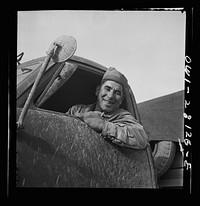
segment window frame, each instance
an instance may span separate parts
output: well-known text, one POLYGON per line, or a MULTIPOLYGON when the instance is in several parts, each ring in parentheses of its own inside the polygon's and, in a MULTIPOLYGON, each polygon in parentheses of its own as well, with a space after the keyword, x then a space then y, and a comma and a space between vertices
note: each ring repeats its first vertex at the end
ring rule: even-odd
MULTIPOLYGON (((76 65, 78 70, 79 69, 84 70, 88 72, 94 73, 100 75, 104 76, 103 75, 107 69, 106 67, 99 64, 90 60, 77 56, 74 55, 69 59, 65 62, 70 63, 76 65)), ((36 109, 43 109, 38 107, 41 105, 39 101, 36 106, 35 104, 43 91, 45 90, 48 84, 51 80, 54 74, 59 68, 59 66, 63 63, 54 63, 51 61, 34 95, 34 97, 31 106, 36 109)), ((17 98, 18 106, 22 105, 25 101, 37 75, 39 71, 40 67, 39 67, 32 72, 23 80, 18 84, 17 89, 17 98)), ((128 111, 141 123, 141 121, 134 95, 129 85, 128 86, 125 90, 125 99, 128 111)), ((70 77, 68 77, 61 86, 66 83, 70 77)), ((53 80, 50 86, 52 85, 54 81, 53 80)), ((39 58, 41 62, 41 60, 43 58, 39 58)), ((29 61, 32 63, 33 65, 33 61, 29 61)), ((20 65, 21 67, 24 65, 20 65)), ((52 110, 47 110, 50 111, 52 110)))

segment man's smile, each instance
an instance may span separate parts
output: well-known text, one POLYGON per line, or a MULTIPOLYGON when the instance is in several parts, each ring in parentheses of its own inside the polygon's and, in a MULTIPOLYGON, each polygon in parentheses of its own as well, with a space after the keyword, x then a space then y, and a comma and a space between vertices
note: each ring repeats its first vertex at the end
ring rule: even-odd
POLYGON ((103 98, 104 103, 109 106, 113 105, 114 103, 111 101, 104 99, 103 98))

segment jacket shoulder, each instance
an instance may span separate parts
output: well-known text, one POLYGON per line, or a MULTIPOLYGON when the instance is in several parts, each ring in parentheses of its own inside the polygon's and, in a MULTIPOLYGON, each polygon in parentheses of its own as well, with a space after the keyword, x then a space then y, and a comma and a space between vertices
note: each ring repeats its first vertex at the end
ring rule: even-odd
POLYGON ((139 123, 137 119, 128 111, 124 109, 120 109, 119 112, 119 117, 127 118, 130 119, 134 120, 134 121, 139 123))

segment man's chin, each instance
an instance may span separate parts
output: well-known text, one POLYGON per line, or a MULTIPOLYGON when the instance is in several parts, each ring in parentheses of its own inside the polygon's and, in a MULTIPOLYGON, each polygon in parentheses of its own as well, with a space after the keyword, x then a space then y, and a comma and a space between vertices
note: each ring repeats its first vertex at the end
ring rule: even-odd
POLYGON ((111 114, 114 110, 115 109, 111 108, 104 107, 103 110, 104 113, 107 114, 111 114))
POLYGON ((106 114, 112 114, 116 109, 117 108, 112 105, 102 104, 100 106, 102 112, 104 112, 106 114))

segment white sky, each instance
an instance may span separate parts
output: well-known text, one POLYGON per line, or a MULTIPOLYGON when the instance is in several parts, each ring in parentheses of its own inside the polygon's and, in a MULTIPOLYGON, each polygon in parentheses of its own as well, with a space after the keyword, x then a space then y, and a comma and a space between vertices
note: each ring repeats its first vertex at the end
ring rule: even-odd
POLYGON ((120 71, 125 74, 134 93, 137 103, 141 102, 171 93, 184 89, 184 68, 185 46, 185 27, 186 15, 180 11, 79 11, 64 11, 18 11, 18 18, 17 53, 25 52, 21 63, 38 57, 45 56, 50 44, 58 37, 64 35, 70 35, 75 37, 77 41, 77 48, 75 55, 86 58, 108 67, 115 67, 120 71))

